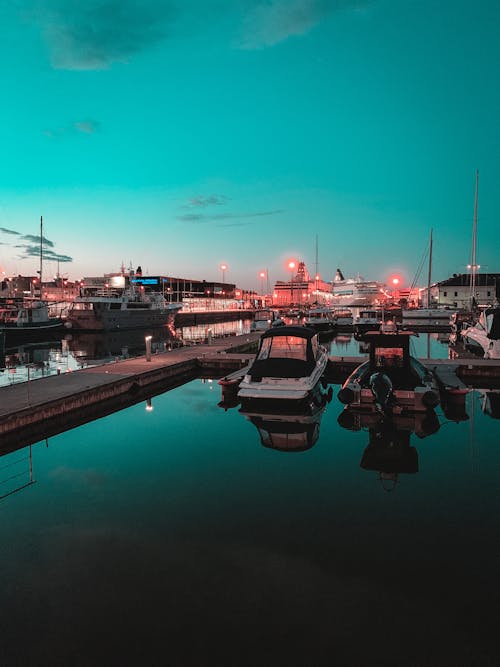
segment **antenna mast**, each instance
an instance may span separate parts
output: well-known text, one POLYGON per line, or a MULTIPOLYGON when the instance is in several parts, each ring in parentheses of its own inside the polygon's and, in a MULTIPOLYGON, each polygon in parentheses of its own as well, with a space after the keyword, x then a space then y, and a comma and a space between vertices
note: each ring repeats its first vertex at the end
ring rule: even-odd
POLYGON ((428 275, 427 294, 427 308, 430 308, 431 299, 430 288, 431 290, 432 268, 432 259, 433 231, 432 228, 430 232, 429 253, 428 275))
POLYGON ((40 300, 42 297, 42 275, 43 253, 43 218, 41 215, 40 220, 40 267, 39 271, 40 279, 40 300))
POLYGON ((474 210, 473 225, 472 238, 471 261, 470 301, 472 310, 474 304, 476 283, 477 259, 477 225, 478 203, 478 170, 476 170, 475 191, 474 210))

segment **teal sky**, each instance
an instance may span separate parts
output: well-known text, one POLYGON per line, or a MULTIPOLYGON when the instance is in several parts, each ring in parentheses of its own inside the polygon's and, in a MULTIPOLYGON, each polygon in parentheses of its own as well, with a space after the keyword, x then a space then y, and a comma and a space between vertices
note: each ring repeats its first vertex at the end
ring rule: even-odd
POLYGON ((0 272, 29 274, 38 269, 38 247, 33 244, 43 214, 47 256, 44 272, 55 273, 60 256, 60 272, 75 278, 119 270, 121 263, 141 265, 144 271, 211 280, 221 279, 220 263, 227 263, 226 280, 247 288, 260 288, 259 272, 268 268, 270 281, 288 278, 287 260, 301 258, 314 273, 316 236, 319 244, 319 272, 326 281, 332 279, 338 265, 348 274, 388 280, 395 272, 410 284, 427 245, 430 228, 434 230, 434 279, 465 271, 470 257, 475 171, 479 169, 478 261, 486 271, 500 271, 498 248, 500 149, 500 3, 495 1, 363 0, 10 0, 0 5, 1 102, 0 107, 0 272))

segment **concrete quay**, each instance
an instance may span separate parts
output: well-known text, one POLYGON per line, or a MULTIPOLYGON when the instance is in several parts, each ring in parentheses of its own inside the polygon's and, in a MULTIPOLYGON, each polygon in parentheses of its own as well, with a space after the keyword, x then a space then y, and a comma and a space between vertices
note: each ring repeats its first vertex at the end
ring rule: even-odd
POLYGON ((247 352, 254 349, 260 337, 259 332, 214 340, 210 345, 192 345, 150 356, 150 361, 144 356, 86 368, 56 376, 50 376, 32 381, 0 388, 0 454, 24 446, 101 417, 149 398, 204 374, 224 374, 227 369, 235 370, 247 364, 254 355, 247 352))

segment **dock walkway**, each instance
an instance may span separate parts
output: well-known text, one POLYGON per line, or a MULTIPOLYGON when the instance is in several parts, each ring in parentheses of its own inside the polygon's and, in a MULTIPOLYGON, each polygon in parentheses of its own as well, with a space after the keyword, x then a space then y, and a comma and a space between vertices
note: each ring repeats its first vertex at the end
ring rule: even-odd
MULTIPOLYGON (((152 355, 126 359, 0 388, 0 454, 32 443, 137 403, 195 378, 221 376, 243 368, 253 357, 253 352, 260 337, 260 332, 212 340, 210 344, 188 346, 152 355)), ((500 377, 500 361, 478 359, 472 360, 444 360, 428 359, 421 361, 436 375, 444 389, 462 389, 472 382, 479 382, 483 379, 497 382, 500 377)), ((327 381, 340 384, 363 359, 359 357, 331 357, 327 381)))

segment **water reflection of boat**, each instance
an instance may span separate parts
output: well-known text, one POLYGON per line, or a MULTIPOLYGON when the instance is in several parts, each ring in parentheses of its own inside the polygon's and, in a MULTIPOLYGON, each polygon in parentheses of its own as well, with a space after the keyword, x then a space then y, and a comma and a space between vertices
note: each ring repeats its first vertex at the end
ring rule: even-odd
POLYGON ((494 419, 500 419, 500 391, 496 390, 480 390, 481 410, 486 414, 494 419))
POLYGON ((102 333, 86 333, 74 332, 66 336, 69 349, 80 362, 90 363, 97 361, 102 361, 109 358, 137 356, 145 353, 146 345, 146 335, 151 336, 151 348, 152 352, 170 349, 181 344, 172 325, 158 328, 143 330, 118 331, 102 333))
POLYGON ((251 320, 245 319, 223 322, 216 322, 200 324, 188 326, 176 327, 175 331, 178 337, 186 343, 190 344, 207 343, 210 339, 227 337, 247 333, 250 329, 251 320))
POLYGON ((281 405, 281 411, 293 411, 315 403, 320 404, 327 387, 321 381, 328 362, 327 349, 319 344, 316 332, 308 327, 294 326, 284 326, 267 330, 261 337, 258 351, 255 358, 239 386, 238 396, 244 407, 247 402, 260 401, 271 401, 274 408, 278 401, 281 405))
POLYGON ((400 474, 413 474, 418 472, 418 454, 416 448, 411 445, 411 434, 415 433, 419 438, 424 438, 437 432, 440 427, 438 417, 433 409, 425 413, 415 413, 411 415, 397 415, 387 418, 376 414, 359 411, 346 407, 338 419, 339 424, 346 429, 356 431, 368 427, 369 437, 369 443, 363 453, 360 465, 364 470, 378 471, 380 480, 386 490, 392 490, 396 484, 400 474))
POLYGON ((261 444, 265 447, 274 449, 283 452, 300 452, 310 449, 317 442, 319 435, 321 418, 325 410, 325 404, 309 413, 290 415, 266 413, 262 413, 240 410, 251 423, 255 425, 260 435, 261 444))

